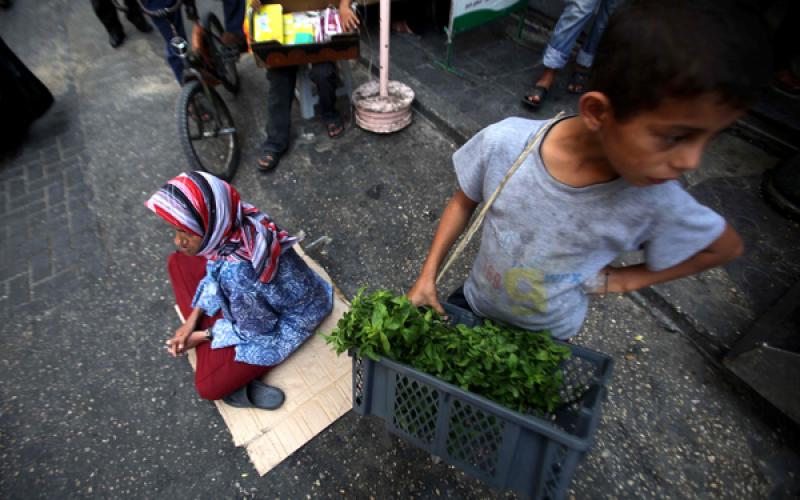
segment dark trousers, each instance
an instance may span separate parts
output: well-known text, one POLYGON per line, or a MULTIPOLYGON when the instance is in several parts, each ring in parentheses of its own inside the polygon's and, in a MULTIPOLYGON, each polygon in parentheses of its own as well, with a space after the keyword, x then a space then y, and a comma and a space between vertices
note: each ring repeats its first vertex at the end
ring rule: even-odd
POLYGON ((243 27, 245 12, 245 0, 223 0, 224 26, 225 31, 237 34, 237 35, 244 36, 243 27))
MULTIPOLYGON (((297 73, 297 66, 280 67, 267 70, 267 78, 269 85, 267 104, 268 120, 265 130, 267 137, 262 147, 264 153, 271 152, 282 153, 288 149, 290 133, 291 110, 297 73)), ((335 123, 341 119, 335 105, 336 80, 337 76, 334 63, 327 62, 311 65, 310 77, 317 87, 323 124, 335 123)))
MULTIPOLYGON (((111 0, 92 0, 92 6, 96 15, 110 35, 112 33, 119 34, 123 33, 123 28, 120 22, 117 11, 111 0)), ((125 4, 127 8, 126 18, 132 21, 144 17, 136 0, 125 0, 125 4)))

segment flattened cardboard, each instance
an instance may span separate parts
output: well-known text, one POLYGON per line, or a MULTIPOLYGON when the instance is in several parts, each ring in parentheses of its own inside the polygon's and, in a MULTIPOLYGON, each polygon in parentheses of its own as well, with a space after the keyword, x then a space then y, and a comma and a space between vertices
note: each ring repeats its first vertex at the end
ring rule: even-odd
MULTIPOLYGON (((352 407, 352 376, 350 359, 347 355, 337 356, 320 335, 314 335, 284 362, 269 372, 262 380, 283 390, 286 396, 285 405, 274 411, 234 408, 219 401, 214 401, 231 433, 235 446, 244 446, 259 475, 264 475, 344 414, 352 407)), ((335 286, 326 272, 297 245, 294 249, 316 272, 334 286, 334 309, 318 328, 317 333, 330 333, 340 318, 350 307, 349 303, 335 286)), ((193 348, 187 355, 193 370, 197 362, 193 348)))

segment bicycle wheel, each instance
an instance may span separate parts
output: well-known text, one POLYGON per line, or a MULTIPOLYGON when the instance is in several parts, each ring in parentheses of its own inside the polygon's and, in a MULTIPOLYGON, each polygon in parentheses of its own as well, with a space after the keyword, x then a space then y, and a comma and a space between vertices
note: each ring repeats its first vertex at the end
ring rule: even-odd
POLYGON ((194 80, 185 84, 179 97, 176 113, 178 129, 181 145, 189 161, 190 167, 195 170, 204 170, 228 182, 232 179, 238 167, 240 155, 240 147, 233 119, 225 103, 213 88, 204 86, 200 81, 194 80))
POLYGON ((240 86, 240 81, 236 65, 239 55, 238 48, 234 49, 223 44, 222 37, 224 31, 220 22, 214 14, 209 12, 206 16, 203 25, 206 34, 205 41, 211 61, 213 71, 222 82, 225 88, 230 92, 234 94, 238 93, 240 86))

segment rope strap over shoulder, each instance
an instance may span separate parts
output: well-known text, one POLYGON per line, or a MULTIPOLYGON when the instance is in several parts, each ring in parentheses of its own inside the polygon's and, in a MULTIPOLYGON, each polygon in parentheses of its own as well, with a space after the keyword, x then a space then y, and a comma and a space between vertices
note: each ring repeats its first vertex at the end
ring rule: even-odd
POLYGON ((470 225, 467 231, 447 260, 445 264, 439 272, 436 278, 437 285, 442 278, 463 251, 481 225, 488 211, 510 178, 517 170, 532 151, 536 148, 545 132, 565 114, 561 111, 538 130, 534 137, 523 150, 506 174, 495 190, 487 200, 482 208, 476 217, 470 225))

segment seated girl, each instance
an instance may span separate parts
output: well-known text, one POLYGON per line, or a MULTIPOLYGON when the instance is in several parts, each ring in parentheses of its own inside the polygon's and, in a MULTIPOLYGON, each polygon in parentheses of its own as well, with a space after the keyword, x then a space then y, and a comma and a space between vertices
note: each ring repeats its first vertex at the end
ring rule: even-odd
POLYGON ((178 305, 186 321, 166 343, 171 356, 178 356, 195 347, 197 357, 195 384, 200 397, 211 400, 222 399, 231 406, 275 409, 282 404, 284 396, 280 389, 263 384, 259 379, 272 368, 283 361, 313 334, 314 330, 331 311, 333 300, 331 285, 310 269, 292 248, 297 239, 278 228, 268 215, 240 199, 237 191, 229 184, 204 172, 189 172, 172 179, 146 201, 145 205, 174 228, 177 251, 168 258, 168 270, 178 305))

